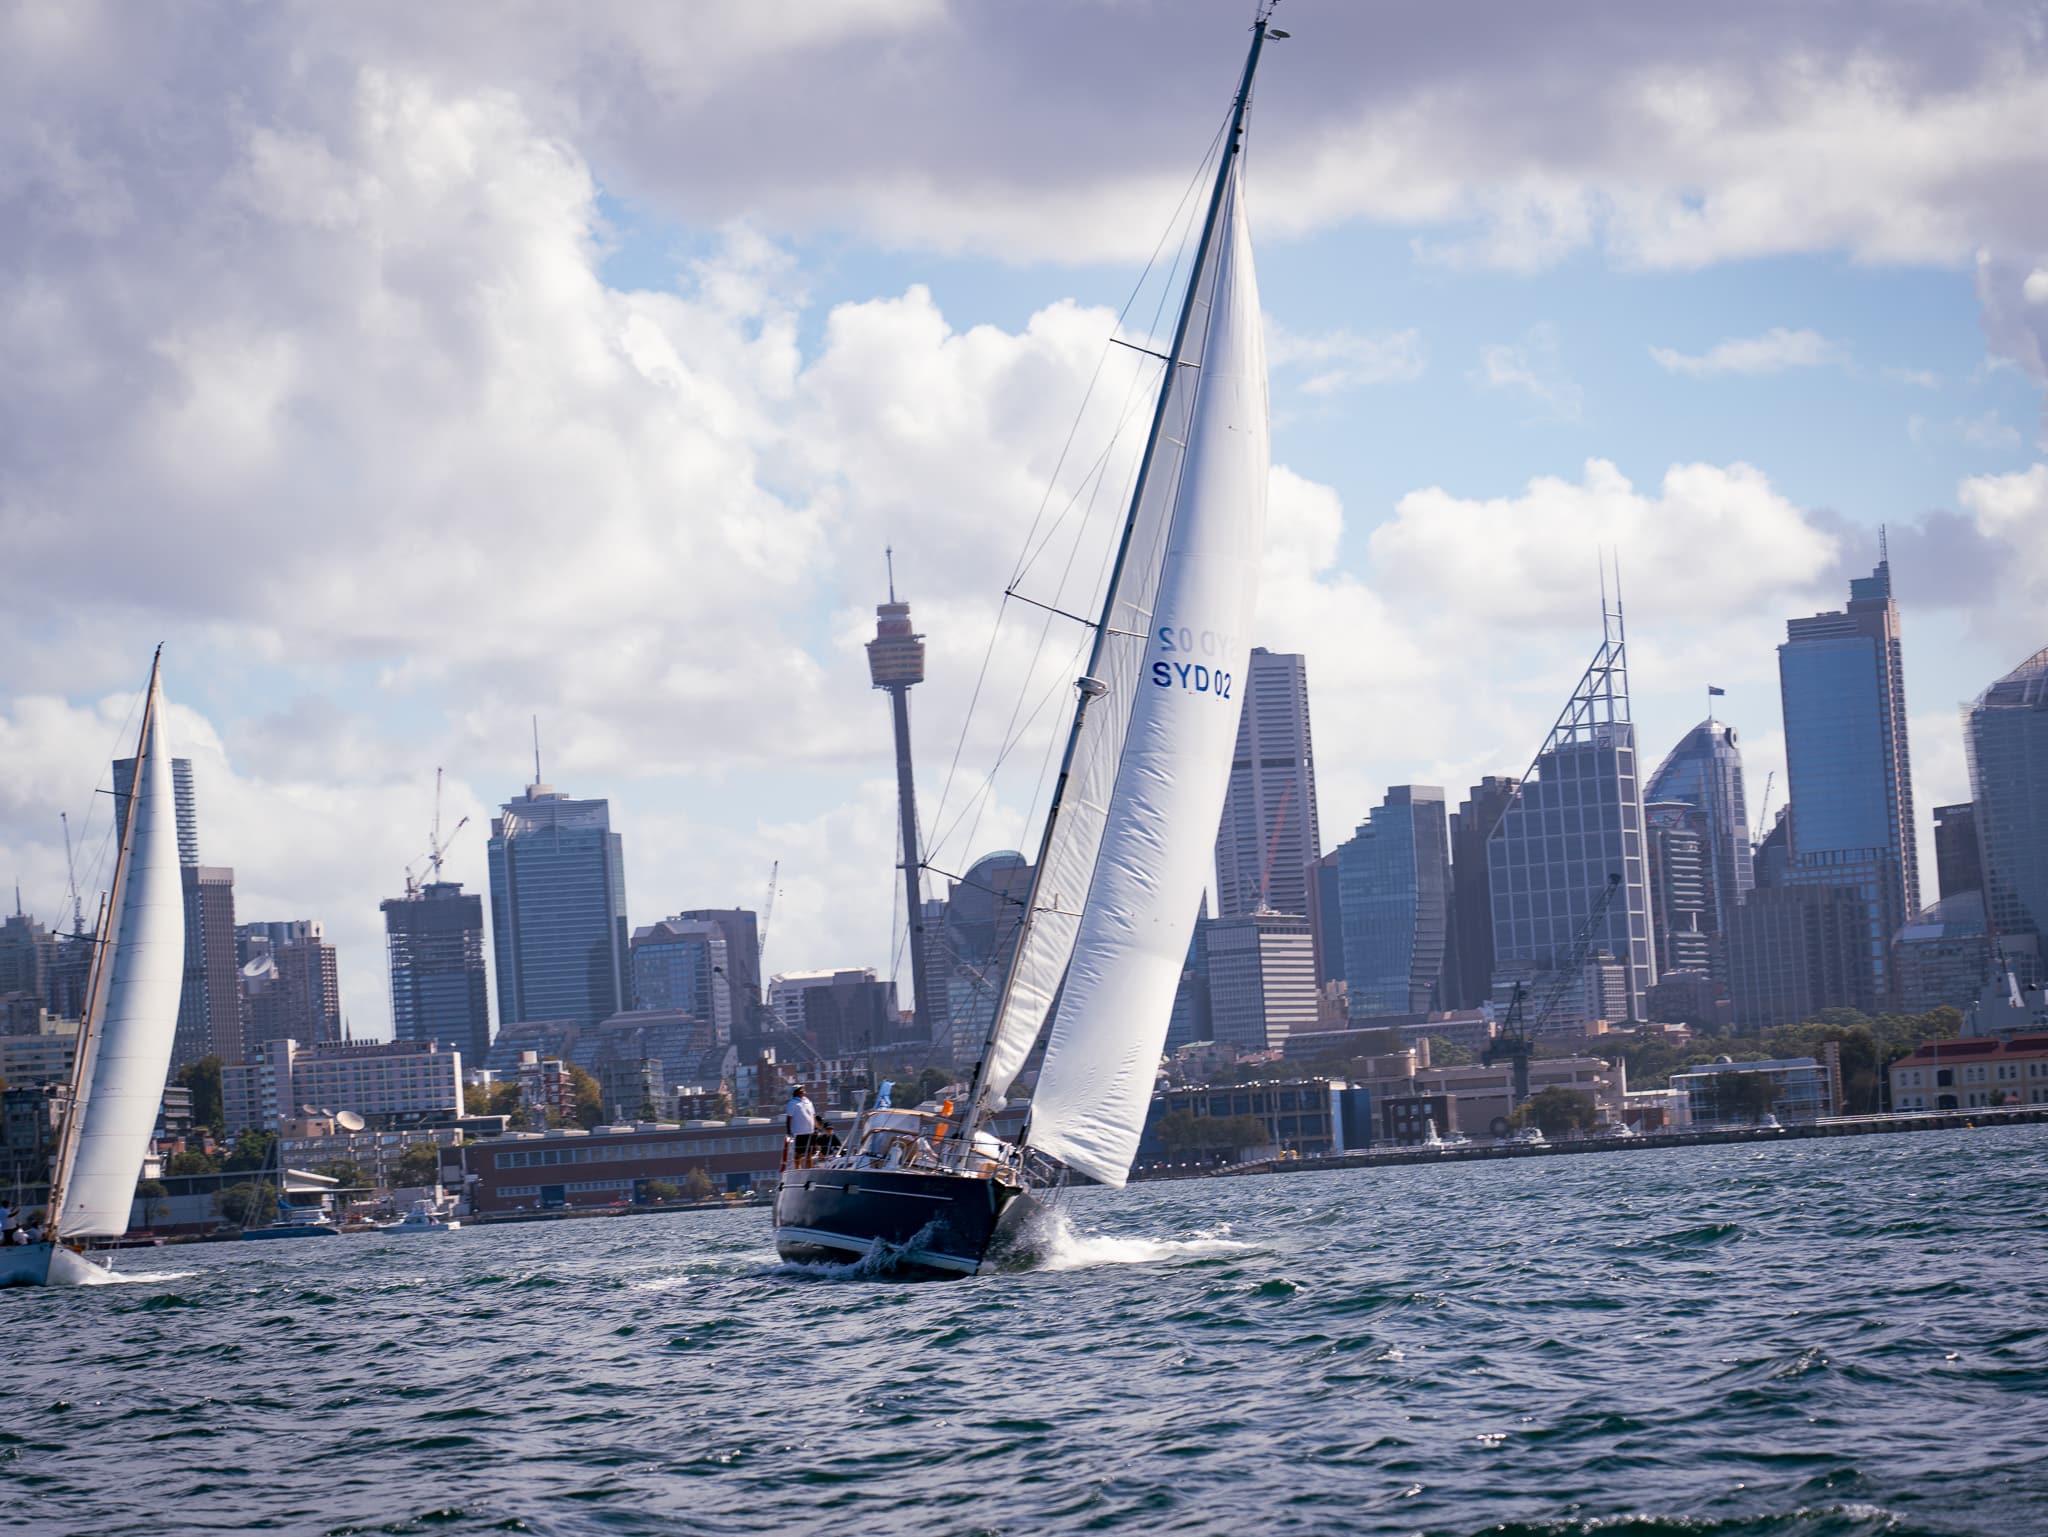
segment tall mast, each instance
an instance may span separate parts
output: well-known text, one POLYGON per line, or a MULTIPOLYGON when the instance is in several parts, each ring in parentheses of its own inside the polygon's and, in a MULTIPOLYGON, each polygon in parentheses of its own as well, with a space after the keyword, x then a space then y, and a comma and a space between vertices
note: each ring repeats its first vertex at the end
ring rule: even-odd
MULTIPOLYGON (((1194 310, 1198 286, 1207 263, 1232 171, 1241 150, 1243 126, 1259 57, 1268 33, 1271 3, 1260 9, 1225 137, 1205 217, 1162 376, 1147 439, 1110 571, 1085 673, 1077 683, 1078 701, 1050 799, 1017 941, 1017 953, 1021 953, 1039 907, 1040 888, 1046 876, 1047 860, 1090 703, 1108 691, 1099 679, 1102 658, 1112 630, 1118 592, 1147 488, 1194 310)), ((990 1053, 1002 1027, 1017 975, 1013 962, 972 1076, 957 1147, 971 1149, 973 1132, 981 1119, 979 1101, 990 1053)))
POLYGON ((158 647, 153 660, 137 742, 134 774, 125 806, 120 808, 121 825, 111 891, 102 908, 96 933, 85 1006, 75 1046, 70 1089, 45 1206, 45 1235, 55 1237, 64 1191, 82 1129, 87 1070, 92 1056, 90 1048, 104 1010, 107 978, 127 887, 138 804, 144 791, 149 764, 145 754, 156 751, 153 737, 162 645, 158 647))

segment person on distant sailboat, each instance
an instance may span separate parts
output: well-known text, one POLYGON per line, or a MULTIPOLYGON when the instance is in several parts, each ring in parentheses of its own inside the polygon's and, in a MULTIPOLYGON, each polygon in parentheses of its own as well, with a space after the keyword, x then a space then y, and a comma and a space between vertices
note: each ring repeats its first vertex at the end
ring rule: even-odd
POLYGON ((785 1107, 786 1135, 791 1143, 794 1167, 809 1167, 817 1153, 829 1142, 831 1128, 819 1113, 801 1085, 792 1087, 791 1097, 785 1107))

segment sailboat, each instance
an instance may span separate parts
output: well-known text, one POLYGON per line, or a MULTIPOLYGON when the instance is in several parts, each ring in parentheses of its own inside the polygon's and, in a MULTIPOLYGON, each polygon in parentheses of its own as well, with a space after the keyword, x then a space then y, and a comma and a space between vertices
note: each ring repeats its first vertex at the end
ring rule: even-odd
POLYGON ((127 1228, 137 1183, 160 1107, 172 1050, 183 975, 184 919, 170 756, 161 738, 160 648, 152 665, 137 744, 133 790, 119 809, 119 842, 111 892, 102 904, 86 1002, 49 1190, 41 1241, 0 1247, 0 1285, 89 1284, 104 1278, 104 1268, 85 1256, 85 1240, 120 1236, 127 1228))
POLYGON ((1269 462, 1267 370, 1242 183, 1242 136, 1256 68, 1270 29, 1265 8, 1256 22, 1169 351, 1161 356, 1161 382, 1049 805, 1013 962, 964 1098, 917 1109, 878 1106, 856 1121, 842 1153, 782 1171, 774 1200, 774 1240, 783 1259, 806 1263, 885 1256, 902 1272, 935 1276, 974 1274, 1030 1213, 1042 1191, 1076 1173, 1111 1187, 1125 1184, 1147 1115, 1172 1004, 1209 867, 1237 733, 1264 533, 1269 462), (1046 1048, 1023 1132, 1011 1143, 989 1129, 1051 1015, 1046 1048))

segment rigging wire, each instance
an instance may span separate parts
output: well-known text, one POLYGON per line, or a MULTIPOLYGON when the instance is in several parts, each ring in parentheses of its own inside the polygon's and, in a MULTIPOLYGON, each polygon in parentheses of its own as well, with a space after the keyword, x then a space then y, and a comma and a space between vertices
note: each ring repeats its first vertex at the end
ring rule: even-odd
MULTIPOLYGON (((934 824, 942 829, 932 852, 949 841, 961 818, 948 825, 945 815, 954 790, 966 744, 993 661, 1013 590, 1038 560, 1087 490, 1081 519, 1055 589, 1055 605, 1064 595, 1082 542, 1081 535, 1099 502, 1110 456, 1127 429, 1144 397, 1145 370, 1135 370, 1109 441, 1041 540, 1037 536, 1115 343, 1106 341, 1029 529, 991 631, 934 816, 934 824)), ((1128 320, 1176 227, 1181 233, 1156 302, 1149 334, 1155 334, 1184 259, 1192 228, 1191 203, 1222 143, 1228 120, 1210 143, 1117 316, 1117 330, 1128 320)), ((997 766, 1018 746, 1017 722, 1024 698, 1021 692, 1001 735, 997 766)), ((1053 614, 1045 615, 1023 676, 1038 674, 1050 636, 1053 614)), ((1030 804, 1027 826, 1043 793, 1051 755, 1049 746, 1030 804)), ((968 805, 985 809, 993 790, 994 767, 968 805)), ((1101 592, 1109 557, 1106 551, 1096 577, 1095 592, 1101 592)), ((977 809, 969 828, 969 840, 977 833, 981 814, 977 809)), ((1077 661, 1085 645, 1085 635, 1073 653, 1077 661)))

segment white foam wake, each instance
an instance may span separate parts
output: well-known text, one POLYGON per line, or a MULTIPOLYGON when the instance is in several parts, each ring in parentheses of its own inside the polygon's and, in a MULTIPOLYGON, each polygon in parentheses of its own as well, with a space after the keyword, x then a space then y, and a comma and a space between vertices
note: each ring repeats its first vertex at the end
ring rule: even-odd
POLYGON ((1017 1234, 1009 1253, 1011 1265, 1056 1272, 1112 1265, 1163 1263, 1249 1251, 1257 1245, 1230 1238, 1228 1224, 1199 1230, 1181 1239, 1078 1231, 1065 1209, 1046 1209, 1035 1215, 1027 1228, 1017 1234))

